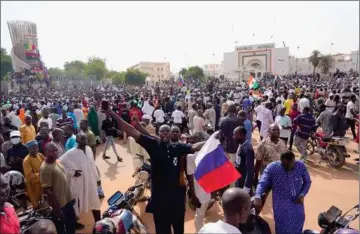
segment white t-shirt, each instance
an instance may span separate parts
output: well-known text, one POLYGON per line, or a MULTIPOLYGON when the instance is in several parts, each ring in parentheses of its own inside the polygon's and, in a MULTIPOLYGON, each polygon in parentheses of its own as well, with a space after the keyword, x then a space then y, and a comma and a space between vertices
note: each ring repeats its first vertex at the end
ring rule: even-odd
POLYGON ((263 105, 261 104, 254 109, 256 113, 256 120, 260 121, 261 123, 263 120, 263 112, 262 114, 263 105))
MULTIPOLYGON (((198 184, 196 179, 194 179, 194 188, 196 197, 198 198, 201 204, 204 204, 211 200, 211 194, 204 191, 204 189, 198 184)), ((195 161, 197 154, 197 153, 193 154, 189 154, 188 153, 186 162, 187 164, 187 168, 186 166, 187 173, 188 175, 192 175, 195 173, 196 167, 195 161)))
POLYGON ((194 133, 198 132, 202 132, 204 131, 205 121, 202 117, 196 116, 195 116, 193 120, 194 128, 194 133))
POLYGON ((40 124, 43 122, 47 122, 50 130, 51 128, 52 130, 52 122, 51 118, 48 118, 46 119, 42 117, 42 119, 41 117, 37 124, 38 127, 40 127, 40 124))
POLYGON ((275 119, 275 123, 279 126, 280 130, 280 137, 283 138, 289 138, 291 133, 291 129, 286 129, 282 128, 283 126, 286 127, 291 127, 292 125, 291 118, 289 116, 285 115, 283 116, 277 116, 275 119))
POLYGON ((84 118, 84 114, 82 110, 80 109, 74 109, 74 111, 73 111, 77 121, 78 127, 80 124, 81 120, 85 119, 84 118))
POLYGON ((346 113, 345 118, 353 119, 354 117, 354 115, 350 112, 351 108, 353 110, 355 110, 355 104, 351 101, 350 100, 347 104, 346 113))
POLYGON ((164 114, 163 110, 159 109, 157 110, 155 110, 153 115, 154 115, 156 122, 157 123, 162 123, 164 122, 164 118, 165 114, 164 114))
POLYGON ((175 110, 172 114, 172 116, 171 116, 176 124, 181 124, 182 122, 182 118, 185 118, 185 116, 183 112, 179 110, 175 110))
POLYGON ((240 230, 234 226, 231 225, 226 223, 221 220, 220 220, 215 223, 208 223, 203 226, 198 233, 209 233, 209 234, 217 233, 226 234, 224 233, 233 234, 241 234, 240 230))

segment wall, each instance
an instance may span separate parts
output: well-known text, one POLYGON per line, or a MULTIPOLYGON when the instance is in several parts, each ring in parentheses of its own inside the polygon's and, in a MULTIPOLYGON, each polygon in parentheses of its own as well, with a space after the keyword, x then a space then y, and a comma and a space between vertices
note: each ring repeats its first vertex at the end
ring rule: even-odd
POLYGON ((273 74, 284 75, 289 73, 289 48, 287 47, 283 48, 278 48, 272 49, 272 69, 271 69, 273 74))
POLYGON ((230 52, 224 53, 223 64, 223 70, 225 78, 231 79, 233 80, 237 80, 239 79, 239 75, 236 71, 238 70, 238 58, 237 53, 235 50, 234 52, 230 52))

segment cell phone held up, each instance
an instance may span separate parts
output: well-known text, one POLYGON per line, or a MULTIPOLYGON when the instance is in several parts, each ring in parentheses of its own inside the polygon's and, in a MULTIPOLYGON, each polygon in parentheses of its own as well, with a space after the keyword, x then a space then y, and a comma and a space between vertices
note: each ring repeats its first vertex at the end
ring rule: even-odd
POLYGON ((102 100, 101 105, 102 112, 103 111, 108 111, 109 107, 109 102, 106 100, 102 100))

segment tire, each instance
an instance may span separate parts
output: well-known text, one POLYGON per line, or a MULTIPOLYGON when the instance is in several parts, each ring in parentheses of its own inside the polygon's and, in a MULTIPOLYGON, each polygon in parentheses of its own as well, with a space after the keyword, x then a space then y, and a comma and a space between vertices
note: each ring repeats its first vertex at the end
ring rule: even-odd
POLYGON ((315 152, 315 147, 314 143, 310 140, 308 140, 306 146, 307 155, 309 156, 314 154, 315 152))
POLYGON ((326 153, 327 161, 330 165, 336 168, 341 168, 345 163, 345 156, 339 149, 335 148, 334 148, 330 150, 326 153))

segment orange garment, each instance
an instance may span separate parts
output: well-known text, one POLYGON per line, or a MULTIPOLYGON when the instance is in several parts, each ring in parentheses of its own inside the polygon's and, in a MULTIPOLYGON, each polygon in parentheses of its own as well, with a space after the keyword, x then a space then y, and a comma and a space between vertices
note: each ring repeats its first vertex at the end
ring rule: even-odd
POLYGON ((83 107, 82 110, 84 114, 84 119, 87 119, 88 112, 88 108, 87 107, 83 107))
POLYGON ((25 112, 24 108, 21 108, 19 111, 19 115, 18 116, 24 125, 25 123, 25 112))

